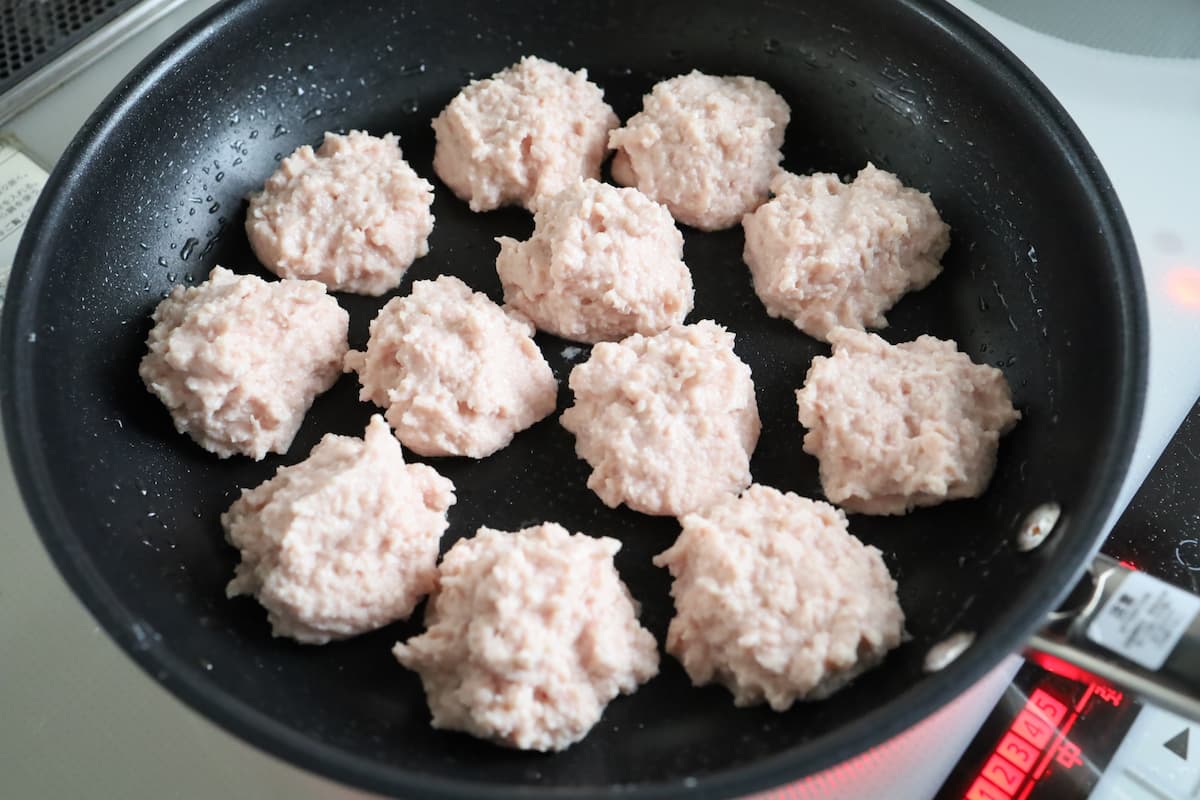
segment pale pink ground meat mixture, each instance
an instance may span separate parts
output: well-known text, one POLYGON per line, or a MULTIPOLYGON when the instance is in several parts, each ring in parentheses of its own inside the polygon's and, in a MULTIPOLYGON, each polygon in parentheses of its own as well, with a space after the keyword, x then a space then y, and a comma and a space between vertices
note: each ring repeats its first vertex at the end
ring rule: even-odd
POLYGON ((398 286, 409 265, 429 251, 428 238, 434 226, 432 185, 418 175, 404 159, 396 136, 388 133, 380 139, 358 130, 345 135, 327 133, 318 151, 305 144, 287 157, 267 180, 262 191, 251 195, 245 227, 254 253, 266 267, 282 277, 318 280, 332 290, 378 296, 398 286))
POLYGON ((318 644, 363 633, 409 616, 419 600, 435 587, 440 537, 447 528, 446 511, 455 501, 453 484, 425 464, 405 465, 401 447, 378 414, 368 423, 364 439, 327 434, 301 464, 280 468, 274 477, 253 489, 245 490, 221 518, 228 542, 241 551, 241 562, 227 588, 228 596, 253 595, 267 609, 274 635, 290 637, 304 643, 318 644))
POLYGON ((189 435, 201 446, 223 458, 238 454, 261 460, 268 452, 286 453, 314 398, 336 383, 347 348, 348 315, 318 282, 289 280, 268 283, 255 276, 240 276, 217 266, 206 281, 194 287, 177 287, 153 311, 153 325, 147 340, 148 351, 140 363, 139 373, 147 388, 168 407, 178 431, 189 435))
POLYGON ((807 429, 803 449, 819 459, 822 488, 829 499, 850 511, 869 514, 904 514, 916 507, 981 495, 994 471, 999 438, 1016 424, 1021 415, 1013 406, 1010 389, 1000 369, 974 363, 951 342, 924 335, 911 342, 892 345, 876 335, 838 327, 829 333, 833 356, 814 358, 797 399, 800 421, 807 429))
POLYGON ((569 533, 557 524, 549 523, 511 533, 482 528, 470 539, 459 540, 444 556, 426 614, 427 632, 396 645, 393 653, 401 664, 420 673, 435 728, 459 730, 515 748, 544 751, 561 751, 584 737, 599 720, 608 702, 620 694, 629 694, 658 673, 658 653, 655 638, 637 622, 638 608, 616 571, 612 557, 621 547, 617 540, 569 533))
POLYGON ((576 437, 576 453, 593 468, 587 484, 608 507, 622 504, 646 514, 678 516, 700 509, 751 484, 750 459, 758 439, 760 424, 750 369, 733 351, 734 335, 710 320, 675 327, 649 338, 636 334, 618 343, 597 343, 588 361, 575 367, 568 380, 576 401, 561 416, 562 425, 576 437))
POLYGON ((608 132, 620 122, 603 97, 603 90, 587 79, 587 70, 572 72, 557 64, 534 57, 523 57, 519 62, 484 80, 470 82, 431 123, 436 135, 434 168, 438 176, 475 212, 491 210, 504 205, 518 204, 533 210, 540 195, 553 195, 582 178, 598 178, 607 150, 608 132))
POLYGON ((822 173, 806 176, 781 173, 770 183, 774 198, 743 219, 745 236, 744 259, 751 271, 756 292, 771 316, 788 318, 802 331, 821 340, 837 325, 859 329, 887 327, 886 313, 906 292, 926 287, 941 271, 940 259, 949 246, 949 227, 942 221, 928 195, 904 186, 896 176, 869 164, 847 185, 835 175, 822 173))
POLYGON ((345 369, 357 371, 362 387, 359 397, 386 409, 386 417, 401 442, 422 456, 463 455, 481 459, 508 445, 515 434, 554 412, 557 399, 557 380, 532 338, 533 328, 526 320, 506 313, 482 293, 474 292, 458 278, 444 275, 433 281, 416 281, 409 296, 391 299, 372 322, 366 352, 350 351, 345 358, 345 369))
POLYGON ((738 707, 767 702, 776 712, 788 709, 797 700, 822 699, 877 663, 902 641, 904 617, 897 598, 897 588, 877 548, 866 546, 848 532, 845 514, 827 504, 755 484, 739 497, 729 497, 703 511, 683 517, 683 531, 673 546, 653 559, 655 564, 670 569, 676 613, 669 626, 666 649, 681 662, 696 686, 716 682, 729 688, 738 707))
POLYGON ((651 198, 666 205, 679 222, 704 230, 716 230, 736 226, 745 214, 767 200, 769 183, 782 159, 781 147, 791 112, 786 102, 765 82, 747 77, 717 77, 695 71, 657 83, 645 98, 642 110, 609 136, 609 146, 617 151, 612 164, 613 178, 622 185, 635 186, 651 198))
POLYGON ((535 214, 536 230, 525 243, 501 236, 497 270, 504 289, 506 305, 529 317, 540 329, 568 339, 587 342, 618 340, 634 333, 650 335, 682 322, 693 306, 694 291, 690 272, 682 259, 683 239, 667 209, 632 188, 618 188, 589 179, 575 182, 557 195, 544 198, 535 214))

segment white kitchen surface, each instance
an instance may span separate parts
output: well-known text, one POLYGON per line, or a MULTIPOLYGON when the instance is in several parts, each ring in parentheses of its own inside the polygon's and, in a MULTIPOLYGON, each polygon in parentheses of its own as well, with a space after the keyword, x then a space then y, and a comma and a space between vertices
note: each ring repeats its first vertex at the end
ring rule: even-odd
MULTIPOLYGON (((0 455, 0 782, 0 796, 15 798, 262 798, 366 798, 258 753, 199 717, 146 676, 99 630, 51 565, 24 512, 5 453, 0 455)), ((1036 33, 966 0, 954 3, 994 33, 1034 70, 1068 108, 1099 154, 1125 203, 1145 266, 1152 307, 1151 381, 1146 420, 1132 471, 1120 501, 1123 508, 1200 391, 1200 293, 1187 291, 1200 274, 1200 233, 1194 187, 1200 186, 1200 61, 1160 59, 1102 51, 1036 33)), ((11 123, 4 132, 15 134, 35 161, 51 166, 92 107, 163 37, 211 4, 212 0, 187 0, 174 12, 11 123)), ((926 748, 928 785, 938 785, 970 737, 943 720, 920 733, 936 746, 926 748)))
MULTIPOLYGON (((118 798, 125 800, 194 800, 217 797, 265 800, 338 800, 369 797, 305 773, 247 746, 190 710, 137 668, 95 623, 53 567, 27 517, 17 491, 4 444, 0 440, 0 797, 16 800, 52 800, 118 798)), ((27 153, 43 166, 52 166, 91 110, 156 45, 215 0, 190 0, 9 124, 4 132, 17 135, 27 153)))

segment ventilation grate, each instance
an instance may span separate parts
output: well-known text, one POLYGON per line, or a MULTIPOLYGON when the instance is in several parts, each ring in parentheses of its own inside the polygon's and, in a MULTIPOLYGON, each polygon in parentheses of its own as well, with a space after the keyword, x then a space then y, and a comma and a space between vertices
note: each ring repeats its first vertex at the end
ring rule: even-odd
POLYGON ((126 11, 138 5, 140 0, 0 0, 0 95, 3 95, 126 11))

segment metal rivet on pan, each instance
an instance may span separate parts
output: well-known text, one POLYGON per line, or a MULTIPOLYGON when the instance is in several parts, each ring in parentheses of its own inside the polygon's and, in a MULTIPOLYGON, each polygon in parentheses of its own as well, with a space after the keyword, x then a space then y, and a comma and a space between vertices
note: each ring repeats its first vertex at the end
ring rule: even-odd
POLYGON ((923 667, 925 672, 930 673, 940 671, 957 659, 964 651, 972 645, 975 639, 975 633, 967 631, 961 631, 936 644, 930 649, 925 658, 923 667))
POLYGON ((1041 505, 1034 509, 1026 518, 1016 537, 1016 546, 1019 552, 1030 552, 1040 546, 1053 530, 1061 515, 1061 508, 1057 503, 1049 502, 1041 505))

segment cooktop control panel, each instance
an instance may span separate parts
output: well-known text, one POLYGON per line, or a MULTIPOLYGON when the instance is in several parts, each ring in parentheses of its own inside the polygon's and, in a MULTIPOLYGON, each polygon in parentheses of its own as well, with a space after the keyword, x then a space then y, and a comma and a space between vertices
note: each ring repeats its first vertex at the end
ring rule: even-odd
POLYGON ((1090 682, 1079 682, 1026 662, 938 795, 939 800, 1011 800, 1015 798, 1087 798, 1100 782, 1143 708, 1135 699, 1114 688, 1090 682))
MULTIPOLYGON (((1082 680, 1067 667, 1054 671, 1026 662, 939 793, 938 800, 1003 800, 1092 798, 1098 800, 1180 800, 1200 797, 1200 724, 1141 702, 1115 688, 1082 680)), ((1188 591, 1200 594, 1200 406, 1197 402, 1104 544, 1104 552, 1129 566, 1147 572, 1188 591)))

